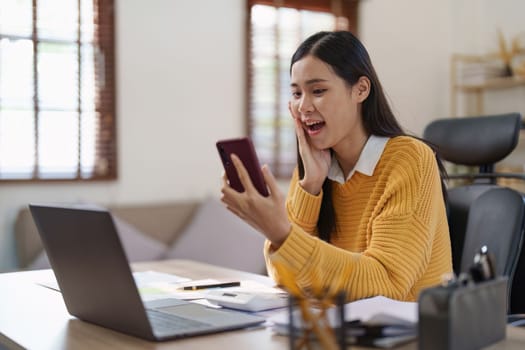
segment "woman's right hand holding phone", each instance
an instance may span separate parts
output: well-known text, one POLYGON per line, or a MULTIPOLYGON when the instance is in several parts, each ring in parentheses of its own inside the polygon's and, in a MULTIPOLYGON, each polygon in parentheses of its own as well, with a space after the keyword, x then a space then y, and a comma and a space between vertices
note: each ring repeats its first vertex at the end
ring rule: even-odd
POLYGON ((235 154, 231 154, 231 159, 236 169, 239 179, 244 187, 244 192, 239 192, 229 186, 226 174, 223 175, 222 200, 229 210, 266 236, 267 239, 271 241, 274 248, 278 248, 286 239, 291 229, 291 224, 288 218, 285 206, 285 198, 280 190, 276 180, 267 166, 262 167, 263 176, 269 190, 269 195, 265 197, 254 187, 247 170, 241 160, 235 154))
POLYGON ((314 148, 310 143, 303 127, 302 121, 297 109, 292 101, 290 101, 288 106, 291 114, 294 120, 296 134, 298 141, 299 152, 303 161, 304 169, 305 173, 303 178, 299 182, 302 188, 313 195, 317 195, 321 192, 322 186, 328 174, 331 162, 331 154, 329 149, 323 150, 314 148))

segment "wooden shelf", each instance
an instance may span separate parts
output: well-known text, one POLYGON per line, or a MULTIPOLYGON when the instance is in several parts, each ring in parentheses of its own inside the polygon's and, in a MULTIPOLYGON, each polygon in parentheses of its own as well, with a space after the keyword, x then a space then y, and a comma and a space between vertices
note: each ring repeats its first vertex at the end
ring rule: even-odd
POLYGON ((517 76, 513 76, 511 77, 504 77, 488 79, 484 81, 479 83, 465 84, 455 84, 453 88, 457 91, 466 92, 480 92, 484 90, 503 89, 516 87, 521 86, 525 86, 525 77, 517 76))
POLYGON ((518 75, 507 77, 497 76, 503 73, 503 64, 496 54, 481 56, 455 54, 451 56, 450 86, 451 100, 451 116, 466 115, 484 115, 484 96, 486 92, 493 90, 499 90, 516 88, 525 86, 525 76, 518 75), (472 98, 467 97, 470 102, 462 111, 458 111, 459 103, 458 105, 460 95, 471 95, 472 98))

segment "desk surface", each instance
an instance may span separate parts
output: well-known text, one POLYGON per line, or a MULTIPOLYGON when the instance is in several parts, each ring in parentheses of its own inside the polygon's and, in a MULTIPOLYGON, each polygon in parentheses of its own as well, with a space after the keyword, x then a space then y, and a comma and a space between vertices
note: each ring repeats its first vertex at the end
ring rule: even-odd
MULTIPOLYGON (((35 281, 41 281, 51 274, 49 270, 0 274, 0 348, 2 344, 10 348, 51 349, 112 349, 116 348, 135 349, 219 349, 224 348, 247 349, 288 349, 287 337, 274 335, 270 328, 264 328, 234 331, 165 342, 156 343, 143 340, 81 321, 69 315, 59 292, 38 285, 35 281)), ((135 271, 153 270, 170 273, 195 279, 215 278, 253 280, 272 285, 271 280, 266 277, 185 260, 172 260, 159 262, 132 264, 135 271)), ((509 327, 506 340, 487 348, 492 350, 503 349, 510 350, 525 349, 525 329, 509 327)), ((417 348, 416 342, 395 349, 405 350, 417 348)))

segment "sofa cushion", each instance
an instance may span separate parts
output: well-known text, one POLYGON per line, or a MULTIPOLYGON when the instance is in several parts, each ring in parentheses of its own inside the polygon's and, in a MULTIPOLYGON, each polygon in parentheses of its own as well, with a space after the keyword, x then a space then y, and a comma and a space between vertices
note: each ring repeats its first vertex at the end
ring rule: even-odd
MULTIPOLYGON (((120 239, 129 261, 132 262, 158 260, 164 255, 167 249, 167 245, 148 236, 139 230, 134 226, 113 214, 112 216, 115 227, 119 235, 120 239)), ((27 267, 30 269, 38 269, 49 268, 50 266, 46 253, 43 250, 32 263, 27 267)))
POLYGON ((194 216, 192 221, 181 233, 178 240, 169 248, 164 258, 169 259, 189 259, 255 273, 265 273, 265 263, 263 254, 264 236, 232 213, 216 198, 207 198, 200 206, 194 216))
POLYGON ((166 244, 152 238, 135 227, 117 216, 113 214, 113 220, 127 256, 130 262, 160 260, 165 253, 168 247, 166 244))
POLYGON ((166 202, 135 204, 114 204, 108 207, 113 215, 123 220, 132 225, 137 229, 145 233, 151 238, 169 245, 176 241, 181 230, 191 222, 194 213, 200 204, 200 200, 186 199, 188 200, 180 200, 172 202, 166 202))

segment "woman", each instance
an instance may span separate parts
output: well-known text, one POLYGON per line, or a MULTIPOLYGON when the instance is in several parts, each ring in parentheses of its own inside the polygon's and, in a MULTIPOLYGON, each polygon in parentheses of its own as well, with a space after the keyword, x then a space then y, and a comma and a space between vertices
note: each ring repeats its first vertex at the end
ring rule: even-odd
POLYGON ((403 301, 415 301, 422 289, 438 284, 443 274, 452 272, 450 241, 438 162, 432 150, 424 143, 416 138, 405 135, 392 113, 365 48, 349 31, 315 33, 303 42, 291 59, 291 100, 288 105, 295 124, 299 150, 298 166, 292 178, 287 199, 282 196, 275 179, 267 167, 263 165, 263 173, 271 195, 267 197, 260 196, 251 183, 245 169, 237 157, 232 158, 246 190, 242 194, 230 188, 225 178, 222 200, 230 210, 266 235, 265 256, 270 274, 278 283, 282 280, 274 267, 282 266, 300 287, 307 288, 316 277, 323 288, 342 289, 350 300, 382 295, 403 301))

